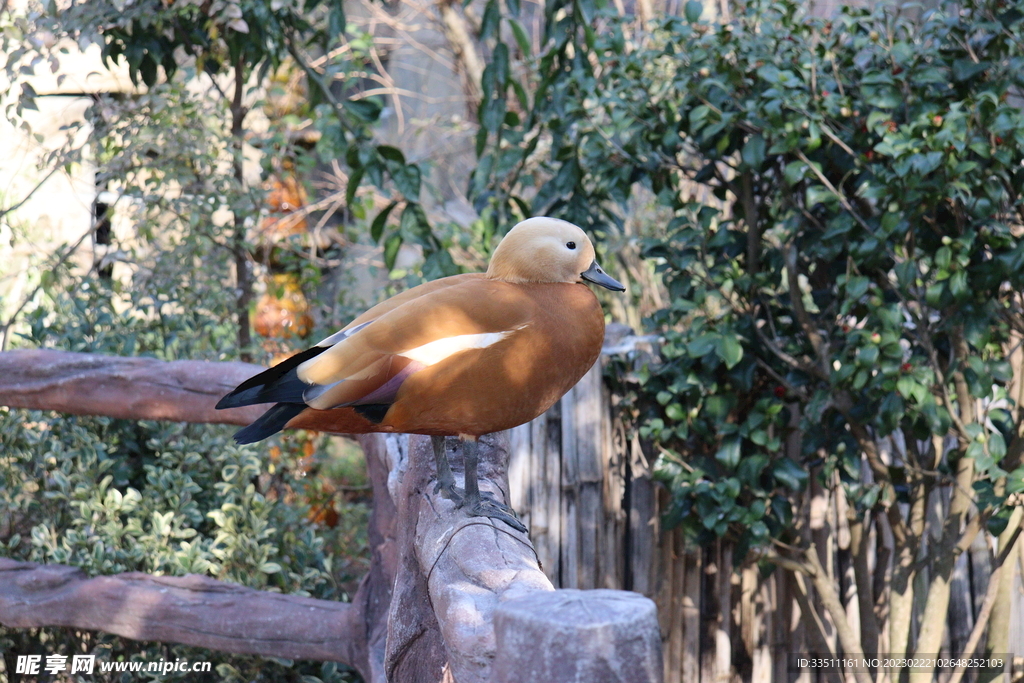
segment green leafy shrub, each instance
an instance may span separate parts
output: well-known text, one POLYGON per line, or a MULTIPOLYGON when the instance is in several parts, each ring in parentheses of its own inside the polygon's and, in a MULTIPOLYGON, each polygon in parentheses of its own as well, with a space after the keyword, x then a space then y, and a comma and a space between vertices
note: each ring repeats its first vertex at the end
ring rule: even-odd
MULTIPOLYGON (((749 526, 749 515, 713 520, 685 514, 719 478, 727 498, 743 489, 745 502, 760 501, 761 518, 779 533, 786 529, 785 490, 803 488, 807 473, 783 452, 781 437, 795 403, 800 409, 804 463, 820 452, 871 508, 881 482, 859 488, 860 449, 847 424, 861 425, 884 437, 901 430, 908 441, 954 432, 989 483, 1007 474, 998 467, 1014 434, 1005 387, 1013 372, 1005 357, 1011 331, 1022 323, 1018 297, 1024 248, 1014 233, 1020 221, 1024 116, 1011 97, 1022 84, 1022 14, 995 4, 973 3, 961 13, 933 13, 919 26, 886 13, 847 8, 832 21, 802 17, 796 2, 754 3, 733 25, 702 24, 695 9, 657 21, 643 46, 628 46, 619 17, 598 13, 599 32, 588 28, 586 4, 566 3, 566 18, 547 27, 557 42, 541 60, 538 93, 528 124, 507 120, 499 135, 512 140, 550 138, 552 175, 533 196, 533 210, 552 207, 574 217, 572 206, 616 222, 615 206, 644 185, 675 213, 662 238, 649 240, 646 253, 662 274, 673 303, 650 321, 665 334, 662 363, 639 378, 649 402, 642 435, 684 454, 695 470, 666 458, 663 470, 678 498, 673 518, 704 534, 749 526), (995 419, 985 426, 987 410, 964 423, 957 399, 985 400, 995 419), (967 394, 957 394, 953 377, 962 376, 967 394), (705 187, 705 202, 691 199, 705 187)), ((488 148, 481 170, 525 160, 536 146, 488 148)), ((768 532, 761 524, 751 533, 764 542, 768 532)))
MULTIPOLYGON (((239 446, 233 443, 231 427, 120 420, 1 408, 0 423, 0 554, 19 560, 74 565, 93 575, 135 571, 172 575, 196 573, 257 588, 335 600, 347 600, 363 564, 352 560, 364 554, 368 509, 362 502, 339 506, 340 520, 333 526, 311 523, 309 500, 318 496, 323 483, 308 474, 308 460, 328 462, 323 438, 313 450, 301 437, 283 437, 276 446, 239 446)), ((118 306, 116 292, 94 278, 76 282, 73 295, 60 289, 29 313, 31 336, 22 344, 81 351, 191 358, 217 354, 215 329, 222 325, 231 341, 228 301, 218 320, 209 309, 165 305, 155 316, 146 306, 118 306)), ((110 636, 50 629, 34 632, 2 629, 0 647, 29 655, 89 651, 109 660, 176 658, 213 661, 217 671, 208 680, 297 680, 308 675, 336 681, 352 679, 333 665, 278 663, 187 648, 133 642, 110 636)), ((147 291, 134 291, 132 296, 144 299, 147 291)), ((159 300, 158 288, 147 294, 159 300)))

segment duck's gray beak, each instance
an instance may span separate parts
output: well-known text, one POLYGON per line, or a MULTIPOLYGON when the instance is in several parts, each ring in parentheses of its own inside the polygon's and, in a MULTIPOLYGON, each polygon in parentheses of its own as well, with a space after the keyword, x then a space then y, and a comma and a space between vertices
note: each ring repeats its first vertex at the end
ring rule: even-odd
POLYGON ((595 260, 586 271, 580 274, 584 280, 611 290, 621 292, 625 291, 625 287, 616 280, 605 273, 595 260))

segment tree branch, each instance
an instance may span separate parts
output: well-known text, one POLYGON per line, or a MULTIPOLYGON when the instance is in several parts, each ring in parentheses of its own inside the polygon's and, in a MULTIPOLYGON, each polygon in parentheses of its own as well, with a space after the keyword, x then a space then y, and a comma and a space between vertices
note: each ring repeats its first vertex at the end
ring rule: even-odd
MULTIPOLYGON (((846 616, 846 611, 839 598, 834 584, 820 563, 815 545, 813 543, 803 551, 808 565, 811 570, 810 577, 818 593, 824 607, 828 610, 834 622, 841 646, 846 653, 863 653, 863 648, 856 632, 852 629, 846 616)), ((873 683, 870 674, 862 669, 854 670, 854 676, 857 683, 873 683)))
POLYGON ((797 157, 807 165, 829 191, 837 198, 844 209, 849 212, 858 224, 870 234, 874 234, 874 231, 854 209, 845 195, 836 188, 826 176, 822 173, 820 169, 811 162, 801 150, 796 150, 797 157))
POLYGON ((359 641, 364 638, 360 613, 352 604, 256 590, 194 574, 178 577, 156 576, 135 572, 89 578, 78 568, 60 565, 43 565, 0 558, 0 623, 9 628, 33 628, 53 626, 102 631, 137 640, 171 642, 229 652, 295 659, 335 661, 355 666, 359 641))
MULTIPOLYGON (((1007 565, 1006 561, 1015 547, 1016 542, 1022 531, 1022 526, 1019 524, 1010 537, 1004 547, 1000 549, 1000 553, 989 577, 988 587, 979 613, 964 649, 959 659, 971 659, 974 654, 987 625, 999 592, 1001 572, 1013 569, 1014 564, 1013 560, 1007 565)), ((966 670, 963 666, 958 665, 948 683, 960 683, 966 670)))
POLYGON ((820 368, 820 376, 828 377, 827 347, 825 342, 814 325, 803 304, 802 297, 802 292, 799 286, 798 254, 795 243, 791 243, 786 250, 786 266, 790 298, 797 320, 808 337, 817 357, 820 368))
POLYGON ((807 373, 823 381, 827 381, 828 377, 822 375, 821 368, 814 364, 804 362, 794 357, 783 350, 758 327, 755 325, 754 330, 757 337, 769 350, 781 360, 792 367, 807 373))
POLYGON ((484 67, 469 32, 467 23, 455 10, 453 0, 440 0, 437 4, 446 37, 459 63, 464 67, 466 76, 468 93, 473 102, 479 103, 481 99, 481 83, 484 67))
POLYGON ((218 411, 213 408, 219 398, 243 381, 263 369, 258 365, 236 362, 175 361, 167 362, 152 358, 125 358, 98 354, 74 353, 43 349, 6 351, 0 354, 0 403, 9 407, 58 411, 81 415, 103 415, 118 418, 246 425, 258 417, 267 406, 254 406, 218 411))
MULTIPOLYGON (((55 174, 63 167, 60 165, 56 165, 39 181, 35 185, 22 199, 13 205, 5 209, 0 209, 0 219, 9 213, 14 212, 30 200, 33 195, 55 174)), ((2 13, 3 9, 0 9, 0 13, 2 13)))

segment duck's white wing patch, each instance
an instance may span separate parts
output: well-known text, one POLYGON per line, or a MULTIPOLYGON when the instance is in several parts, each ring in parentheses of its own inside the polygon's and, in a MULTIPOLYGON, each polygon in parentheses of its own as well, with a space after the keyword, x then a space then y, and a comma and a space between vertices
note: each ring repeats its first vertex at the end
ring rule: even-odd
POLYGON ((420 363, 425 366, 431 366, 455 354, 466 350, 487 348, 495 344, 521 328, 499 332, 460 335, 439 339, 398 354, 413 361, 420 363))

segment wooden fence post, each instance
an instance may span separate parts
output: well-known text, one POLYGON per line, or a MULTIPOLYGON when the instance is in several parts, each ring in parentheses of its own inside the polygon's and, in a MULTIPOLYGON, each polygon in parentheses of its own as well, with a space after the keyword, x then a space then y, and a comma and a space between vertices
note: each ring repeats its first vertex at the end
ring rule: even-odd
POLYGON ((497 647, 492 673, 492 683, 518 683, 522 681, 538 681, 564 683, 662 683, 661 641, 654 601, 632 592, 602 589, 585 591, 564 588, 553 593, 535 593, 502 604, 493 614, 497 647))

